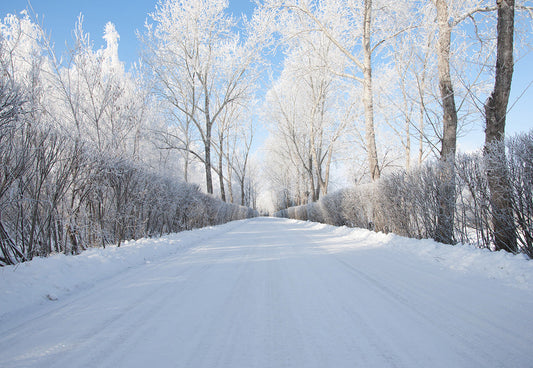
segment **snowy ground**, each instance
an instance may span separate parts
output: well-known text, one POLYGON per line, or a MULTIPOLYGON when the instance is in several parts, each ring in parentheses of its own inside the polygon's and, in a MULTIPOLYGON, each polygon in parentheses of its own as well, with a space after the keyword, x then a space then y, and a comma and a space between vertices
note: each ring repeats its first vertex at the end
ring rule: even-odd
POLYGON ((0 270, 0 366, 5 367, 388 367, 530 367, 533 338, 533 264, 522 257, 484 251, 464 246, 451 247, 389 235, 283 219, 258 218, 151 240, 131 242, 120 248, 92 250, 75 257, 55 256, 0 270))

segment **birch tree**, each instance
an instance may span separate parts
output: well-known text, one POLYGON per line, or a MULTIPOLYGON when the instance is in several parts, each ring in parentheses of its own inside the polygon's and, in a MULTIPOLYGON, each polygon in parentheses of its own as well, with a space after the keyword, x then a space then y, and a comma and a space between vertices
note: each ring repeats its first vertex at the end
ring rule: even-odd
POLYGON ((436 50, 438 62, 439 88, 441 94, 443 115, 442 124, 443 128, 442 132, 441 161, 441 174, 439 190, 439 213, 435 240, 445 243, 453 243, 453 228, 455 203, 455 182, 454 165, 456 149, 457 135, 457 113, 454 92, 451 78, 450 63, 450 49, 452 28, 450 22, 447 0, 435 0, 435 4, 437 17, 438 35, 436 50))
MULTIPOLYGON (((440 141, 439 157, 440 163, 440 174, 438 192, 439 209, 435 239, 441 242, 452 244, 453 240, 455 203, 455 158, 457 147, 457 134, 459 125, 458 110, 465 103, 464 99, 457 105, 456 97, 457 97, 452 70, 455 69, 455 81, 461 81, 464 88, 473 90, 473 86, 469 86, 466 82, 469 78, 459 72, 459 65, 452 65, 456 51, 461 49, 465 51, 469 49, 484 57, 474 45, 481 39, 476 32, 477 41, 467 46, 464 32, 457 30, 466 20, 471 20, 477 32, 478 28, 474 16, 479 13, 489 13, 495 9, 488 6, 484 0, 471 0, 464 2, 452 0, 434 0, 420 9, 422 14, 423 12, 425 32, 434 33, 436 37, 434 48, 437 61, 438 88, 440 96, 441 122, 441 128, 438 134, 440 141)), ((479 75, 484 72, 470 70, 469 74, 479 75)))

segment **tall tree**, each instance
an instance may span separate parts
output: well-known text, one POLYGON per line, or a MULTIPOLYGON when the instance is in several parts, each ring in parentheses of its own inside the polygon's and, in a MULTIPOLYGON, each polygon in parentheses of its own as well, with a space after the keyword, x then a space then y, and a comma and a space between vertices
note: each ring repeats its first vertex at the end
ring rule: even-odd
MULTIPOLYGON (((462 101, 456 106, 456 95, 451 73, 452 67, 452 55, 461 47, 466 50, 471 47, 475 53, 482 54, 479 49, 484 45, 475 16, 482 13, 490 13, 496 8, 488 6, 486 0, 471 0, 462 2, 454 0, 433 0, 432 5, 436 15, 431 14, 426 27, 430 28, 429 24, 434 22, 436 16, 436 33, 437 37, 435 50, 437 58, 438 80, 442 113, 442 128, 440 136, 441 147, 440 152, 440 175, 437 191, 439 206, 435 239, 441 242, 452 244, 454 240, 453 236, 455 208, 455 158, 457 145, 458 117, 458 106, 464 105, 462 101), (453 30, 462 24, 467 19, 472 21, 475 32, 477 47, 460 43, 461 39, 467 37, 458 32, 452 37, 453 30)), ((467 90, 466 94, 472 94, 473 86, 466 85, 468 77, 462 76, 457 71, 458 80, 462 82, 467 90)), ((482 65, 480 70, 470 74, 481 75, 486 66, 482 65)), ((455 64, 454 69, 459 65, 455 64)))
POLYGON ((485 105, 486 122, 485 139, 485 153, 487 157, 487 174, 492 206, 492 223, 494 231, 494 242, 497 250, 505 250, 511 252, 517 252, 517 241, 512 209, 512 194, 508 179, 504 140, 507 109, 513 73, 513 53, 515 0, 497 0, 498 13, 497 30, 497 53, 494 88, 485 105))
POLYGON ((278 137, 278 144, 271 149, 282 152, 291 159, 287 162, 296 166, 295 174, 305 173, 306 178, 302 197, 314 201, 327 193, 330 174, 330 169, 334 154, 338 149, 338 142, 347 129, 350 106, 337 101, 342 98, 342 89, 336 76, 331 73, 331 64, 338 60, 338 51, 329 39, 320 32, 306 34, 295 41, 285 61, 284 68, 278 79, 266 96, 268 119, 272 124, 272 134, 278 137))
POLYGON ((457 137, 457 111, 455 103, 455 98, 451 76, 450 67, 450 51, 452 27, 449 13, 447 0, 435 0, 438 30, 437 51, 439 86, 442 101, 443 117, 442 144, 440 153, 441 167, 441 173, 438 191, 439 201, 439 209, 435 239, 441 242, 451 244, 453 241, 453 228, 455 205, 455 177, 454 164, 456 151, 457 137))
POLYGON ((370 176, 373 181, 379 179, 381 172, 376 143, 376 133, 374 117, 374 108, 373 69, 375 56, 386 47, 388 41, 409 28, 407 24, 409 18, 405 13, 409 6, 407 1, 393 2, 377 0, 343 1, 308 1, 286 0, 265 0, 265 7, 273 9, 281 9, 286 12, 295 14, 294 19, 288 18, 293 24, 280 31, 290 40, 295 37, 300 37, 307 32, 321 32, 344 57, 346 61, 341 68, 332 70, 338 75, 356 82, 362 86, 362 99, 364 110, 365 132, 365 146, 370 176), (381 11, 372 11, 379 8, 381 11))
POLYGON ((241 34, 235 31, 238 25, 237 21, 226 14, 228 0, 194 0, 185 2, 177 0, 159 1, 155 12, 150 14, 156 25, 148 25, 146 34, 143 39, 146 50, 144 59, 151 68, 156 82, 157 94, 171 106, 173 116, 182 122, 195 127, 202 143, 203 152, 199 152, 192 147, 181 147, 182 150, 188 150, 205 165, 206 191, 213 194, 212 163, 212 152, 214 130, 228 104, 240 103, 251 91, 255 76, 251 68, 260 55, 256 48, 260 45, 242 38, 241 34))

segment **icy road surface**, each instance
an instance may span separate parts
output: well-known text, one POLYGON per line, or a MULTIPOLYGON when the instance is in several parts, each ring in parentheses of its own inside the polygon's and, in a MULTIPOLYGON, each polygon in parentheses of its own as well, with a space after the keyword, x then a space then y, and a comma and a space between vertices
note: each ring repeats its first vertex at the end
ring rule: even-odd
POLYGON ((232 367, 236 368, 267 367, 529 367, 533 367, 533 294, 530 287, 517 288, 500 279, 464 269, 453 269, 435 248, 429 258, 395 245, 395 237, 361 231, 357 236, 325 226, 273 218, 258 218, 227 226, 179 252, 130 267, 90 285, 60 296, 54 296, 20 312, 12 311, 0 319, 0 367, 232 367))

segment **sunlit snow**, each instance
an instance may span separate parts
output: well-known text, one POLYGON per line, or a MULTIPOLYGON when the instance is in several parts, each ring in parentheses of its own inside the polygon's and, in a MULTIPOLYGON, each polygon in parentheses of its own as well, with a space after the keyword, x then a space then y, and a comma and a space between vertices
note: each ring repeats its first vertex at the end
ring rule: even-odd
POLYGON ((501 252, 494 253, 465 246, 443 246, 428 240, 421 241, 355 229, 342 228, 285 219, 259 218, 164 237, 131 242, 120 248, 95 249, 73 257, 58 255, 0 269, 0 349, 4 367, 411 367, 529 367, 533 337, 533 321, 530 316, 533 305, 533 266, 525 258, 501 252))

